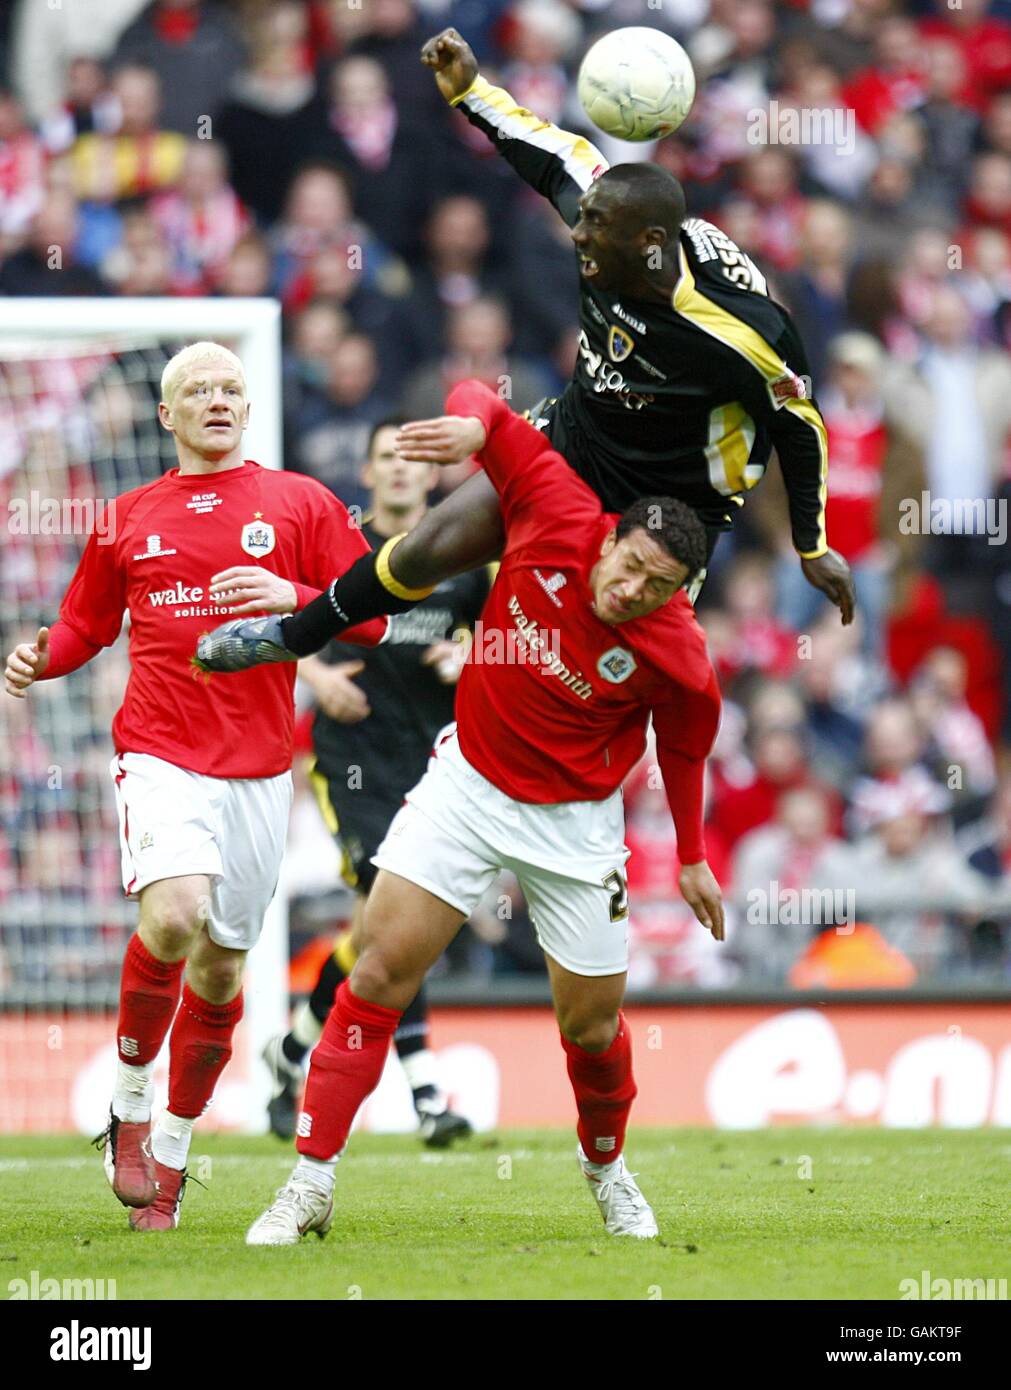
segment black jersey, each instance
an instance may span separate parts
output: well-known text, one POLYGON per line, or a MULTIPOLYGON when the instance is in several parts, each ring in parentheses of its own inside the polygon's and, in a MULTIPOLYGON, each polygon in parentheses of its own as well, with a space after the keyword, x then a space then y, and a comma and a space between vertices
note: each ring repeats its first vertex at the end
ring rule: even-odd
MULTIPOLYGON (((679 276, 669 304, 628 298, 599 290, 581 276, 579 355, 574 375, 559 399, 544 404, 533 419, 577 472, 592 486, 609 510, 620 511, 642 495, 672 495, 695 507, 709 527, 726 527, 745 493, 761 480, 774 445, 787 488, 794 546, 802 556, 813 557, 826 551, 827 433, 812 397, 805 353, 788 312, 768 297, 764 276, 750 259, 716 226, 696 218, 686 220, 680 231, 679 276)), ((454 104, 495 142, 497 149, 526 181, 550 200, 570 226, 577 222, 579 198, 609 165, 599 151, 585 139, 539 119, 481 77, 454 104)))
MULTIPOLYGON (((422 665, 421 656, 433 643, 450 638, 461 627, 473 628, 491 587, 487 568, 449 578, 410 611, 391 617, 389 635, 381 645, 367 648, 333 640, 320 655, 329 664, 361 659, 366 668, 353 679, 367 697, 371 714, 357 723, 343 724, 318 711, 312 727, 317 767, 326 777, 345 779, 351 766, 362 769, 362 778, 356 789, 368 797, 392 800, 393 810, 424 773, 436 733, 454 718, 455 685, 441 683, 434 668, 422 665)), ((387 538, 377 533, 367 516, 361 530, 373 550, 381 549, 387 538)))

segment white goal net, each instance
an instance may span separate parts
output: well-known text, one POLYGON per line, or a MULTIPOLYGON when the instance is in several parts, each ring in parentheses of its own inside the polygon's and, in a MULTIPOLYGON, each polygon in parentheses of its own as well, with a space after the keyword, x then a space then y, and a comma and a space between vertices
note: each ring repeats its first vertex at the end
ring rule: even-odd
MULTIPOLYGON (((120 965, 139 910, 121 894, 116 814, 108 768, 112 752, 110 726, 127 678, 126 639, 67 677, 37 685, 25 701, 0 695, 0 1132, 101 1129, 110 1094, 120 965)), ((281 463, 280 306, 264 299, 6 300, 0 326, 0 594, 0 650, 4 654, 51 622, 104 501, 153 480, 176 463, 171 437, 158 424, 159 379, 166 361, 183 343, 209 337, 231 346, 243 360, 253 407, 244 452, 268 467, 281 463)), ((256 1059, 263 1040, 287 1019, 287 930, 284 903, 277 901, 271 911, 263 939, 250 958, 245 1020, 207 1125, 262 1129, 267 1075, 256 1059)))

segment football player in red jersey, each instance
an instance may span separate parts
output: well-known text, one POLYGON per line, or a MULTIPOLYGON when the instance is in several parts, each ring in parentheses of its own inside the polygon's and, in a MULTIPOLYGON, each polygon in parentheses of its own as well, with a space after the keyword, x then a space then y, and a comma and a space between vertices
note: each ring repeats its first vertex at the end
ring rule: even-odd
MULTIPOLYGON (((54 624, 8 655, 5 677, 6 692, 22 699, 33 682, 72 672, 118 638, 126 610, 130 616, 130 678, 113 726, 113 774, 119 811, 124 890, 140 902, 139 926, 128 946, 123 967, 117 1035, 119 1066, 104 1143, 106 1171, 136 1230, 165 1230, 177 1225, 192 1127, 210 1101, 242 1012, 241 980, 246 952, 255 944, 278 878, 290 805, 295 668, 270 666, 227 681, 200 676, 189 658, 200 631, 227 612, 290 613, 315 597, 329 579, 335 554, 344 569, 370 548, 338 499, 316 481, 243 460, 242 437, 249 411, 242 364, 226 347, 207 342, 189 345, 167 363, 161 380, 160 423, 174 435, 179 467, 115 500, 89 540, 54 624), (168 1108, 150 1129, 153 1061, 171 1027, 168 1108)), ((386 619, 359 626, 355 640, 372 646, 386 635, 386 619)))
POLYGON ((706 863, 702 813, 704 767, 716 730, 721 702, 705 639, 683 587, 706 562, 706 530, 689 506, 667 497, 642 498, 620 515, 610 514, 545 437, 482 384, 465 381, 449 394, 446 417, 403 426, 396 443, 403 457, 447 465, 476 452, 499 496, 506 529, 506 547, 457 695, 457 728, 440 742, 424 777, 407 796, 372 861, 380 869, 366 907, 362 955, 340 990, 312 1060, 297 1132, 300 1161, 274 1203, 246 1234, 249 1245, 295 1244, 310 1229, 324 1234, 331 1220, 334 1170, 358 1108, 379 1080, 390 1037, 429 967, 445 949, 499 870, 510 869, 520 880, 545 957, 578 1113, 579 1159, 610 1234, 655 1237, 654 1215, 623 1161, 625 1128, 635 1091, 628 1026, 621 1012, 628 953, 622 780, 644 752, 647 723, 654 722, 658 760, 678 835, 681 890, 701 923, 722 941, 725 921, 719 888, 706 863))

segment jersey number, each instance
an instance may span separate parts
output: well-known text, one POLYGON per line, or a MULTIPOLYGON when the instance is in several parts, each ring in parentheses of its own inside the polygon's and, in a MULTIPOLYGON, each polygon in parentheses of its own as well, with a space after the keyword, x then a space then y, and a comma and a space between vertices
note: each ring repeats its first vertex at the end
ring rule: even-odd
POLYGON ((627 886, 623 874, 618 870, 612 870, 602 880, 603 886, 611 892, 609 907, 610 921, 617 922, 626 919, 628 915, 627 886))

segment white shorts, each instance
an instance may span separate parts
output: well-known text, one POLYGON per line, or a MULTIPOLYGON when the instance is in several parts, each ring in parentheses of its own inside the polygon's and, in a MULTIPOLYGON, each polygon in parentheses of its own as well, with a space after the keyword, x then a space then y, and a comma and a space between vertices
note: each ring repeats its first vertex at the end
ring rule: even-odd
POLYGON ((164 879, 200 874, 210 876, 212 887, 208 932, 213 941, 229 949, 250 950, 259 937, 264 915, 276 888, 284 847, 293 791, 290 772, 263 779, 223 779, 191 772, 155 756, 129 752, 115 756, 111 765, 119 816, 123 886, 128 896, 135 897, 149 884, 164 879))
POLYGON ((371 862, 420 886, 468 916, 502 869, 514 872, 524 893, 541 949, 567 970, 582 976, 606 976, 625 972, 628 964, 628 914, 624 867, 630 853, 625 845, 623 803, 620 789, 604 800, 537 805, 515 801, 489 782, 465 760, 454 731, 438 747, 422 780, 408 794, 371 862))

